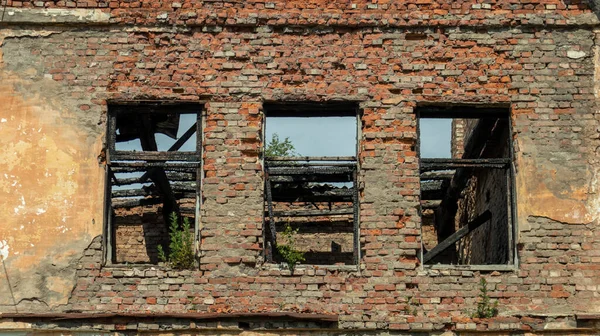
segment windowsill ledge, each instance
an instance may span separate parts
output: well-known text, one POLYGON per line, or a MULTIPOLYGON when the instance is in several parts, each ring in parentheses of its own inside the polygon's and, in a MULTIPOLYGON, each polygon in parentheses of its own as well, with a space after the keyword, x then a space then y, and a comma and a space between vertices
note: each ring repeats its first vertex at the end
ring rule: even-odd
POLYGON ((502 272, 513 272, 518 270, 518 267, 515 265, 508 265, 504 264, 496 265, 453 265, 438 264, 434 265, 423 265, 419 275, 430 275, 434 276, 439 275, 451 275, 445 273, 448 271, 472 271, 495 272, 493 271, 502 272))
MULTIPOLYGON (((306 265, 300 264, 295 267, 293 275, 295 276, 300 275, 324 275, 328 272, 336 271, 343 272, 359 272, 359 265, 306 265)), ((292 275, 288 267, 281 264, 271 263, 266 263, 261 266, 261 270, 276 271, 280 271, 282 275, 292 275)))
POLYGON ((103 266, 101 270, 111 272, 114 277, 130 277, 132 276, 137 277, 176 276, 185 276, 190 275, 195 272, 199 272, 198 268, 192 269, 174 269, 166 265, 160 264, 107 264, 103 266))

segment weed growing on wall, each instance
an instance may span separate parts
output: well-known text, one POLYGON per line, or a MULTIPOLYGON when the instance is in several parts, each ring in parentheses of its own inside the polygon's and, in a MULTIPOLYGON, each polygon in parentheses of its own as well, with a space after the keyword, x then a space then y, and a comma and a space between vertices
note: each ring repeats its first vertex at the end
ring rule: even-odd
POLYGON ((179 222, 178 217, 175 213, 171 213, 170 218, 170 230, 169 234, 170 240, 168 257, 160 244, 158 247, 158 254, 159 260, 166 262, 172 267, 178 269, 191 269, 194 265, 194 259, 193 236, 191 232, 190 233, 191 226, 188 218, 184 218, 181 230, 179 227, 179 222))
POLYGON ((281 256, 288 266, 292 274, 297 263, 305 261, 304 253, 296 249, 295 244, 295 236, 299 229, 293 230, 289 224, 287 224, 284 231, 281 235, 285 238, 286 244, 277 244, 277 250, 281 256))
POLYGON ((478 299, 477 308, 472 317, 477 318, 489 318, 494 317, 498 315, 498 310, 497 308, 498 304, 497 300, 492 303, 488 294, 487 281, 483 278, 481 278, 478 299))

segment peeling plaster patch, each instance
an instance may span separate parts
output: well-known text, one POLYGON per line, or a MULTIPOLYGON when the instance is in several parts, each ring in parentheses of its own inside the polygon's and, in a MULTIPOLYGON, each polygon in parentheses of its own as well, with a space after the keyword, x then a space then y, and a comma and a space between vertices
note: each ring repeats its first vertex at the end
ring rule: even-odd
POLYGON ((0 118, 0 122, 4 123, 8 121, 7 120, 6 118, 2 118, 1 120, 0 118))
POLYGON ((36 211, 36 215, 40 215, 46 212, 47 210, 42 208, 38 208, 36 211))
POLYGON ((8 243, 4 240, 0 241, 0 258, 1 256, 3 260, 6 260, 9 254, 9 247, 8 243))

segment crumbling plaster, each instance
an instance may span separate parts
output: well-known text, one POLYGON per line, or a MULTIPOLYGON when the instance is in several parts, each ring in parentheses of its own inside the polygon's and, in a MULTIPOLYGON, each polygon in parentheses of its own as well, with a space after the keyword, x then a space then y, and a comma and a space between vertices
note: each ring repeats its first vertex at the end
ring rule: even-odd
MULTIPOLYGON (((24 310, 52 309, 59 305, 66 304, 75 282, 75 270, 82 252, 94 236, 102 233, 103 170, 96 158, 102 147, 102 126, 98 125, 99 114, 78 112, 64 98, 71 91, 46 76, 41 65, 33 59, 10 58, 4 52, 0 56, 0 145, 0 197, 3 205, 0 209, 0 241, 5 243, 5 271, 0 278, 0 292, 13 295, 0 295, 0 311, 14 311, 17 302, 17 309, 24 310), (12 286, 12 292, 8 287, 8 281, 12 286), (96 125, 96 130, 92 129, 91 125, 96 125)), ((8 39, 17 42, 19 37, 40 38, 56 32, 50 31, 3 30, 0 34, 0 45, 5 52, 8 39)))

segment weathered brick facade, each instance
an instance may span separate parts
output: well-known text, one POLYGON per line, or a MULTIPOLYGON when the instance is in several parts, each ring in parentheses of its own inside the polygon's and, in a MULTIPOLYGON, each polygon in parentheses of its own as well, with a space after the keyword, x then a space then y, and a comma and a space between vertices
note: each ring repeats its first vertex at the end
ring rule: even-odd
MULTIPOLYGON (((0 248, 6 271, 0 278, 0 311, 10 317, 0 322, 10 328, 121 330, 195 329, 234 332, 249 328, 289 328, 358 329, 358 333, 510 332, 597 333, 600 304, 599 121, 597 96, 599 79, 598 18, 585 2, 576 0, 342 1, 95 1, 9 1, 0 21, 0 196, 0 248), (177 271, 156 265, 103 265, 105 161, 107 101, 168 100, 194 101, 203 104, 201 190, 198 224, 198 270, 177 271), (264 261, 263 103, 274 101, 356 101, 361 111, 361 131, 359 135, 360 235, 361 258, 358 265, 299 265, 294 272, 264 261), (504 106, 510 109, 516 194, 516 263, 499 268, 420 265, 421 229, 416 107, 427 104, 504 106), (97 322, 31 322, 15 312, 21 313, 215 313, 216 321, 232 314, 308 313, 337 316, 335 325, 229 323, 200 325, 185 318, 141 325, 131 320, 97 322), (481 278, 488 280, 491 298, 499 301, 499 316, 488 320, 469 317, 477 304, 481 278)), ((123 233, 137 230, 132 226, 124 226, 123 233)))

